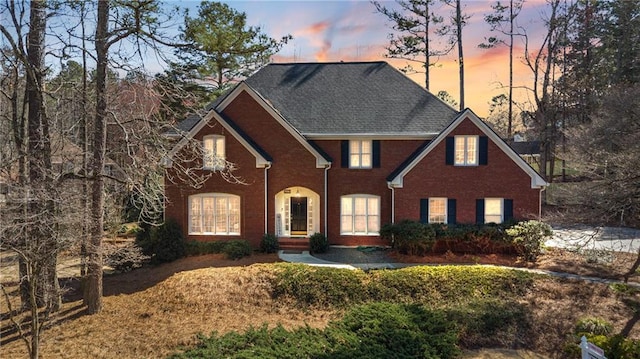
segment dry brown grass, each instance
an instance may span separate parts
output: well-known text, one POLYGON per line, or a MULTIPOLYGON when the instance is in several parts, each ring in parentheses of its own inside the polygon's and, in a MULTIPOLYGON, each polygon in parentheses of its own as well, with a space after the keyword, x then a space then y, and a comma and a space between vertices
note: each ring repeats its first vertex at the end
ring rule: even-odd
MULTIPOLYGON (((227 261, 220 254, 182 259, 173 263, 153 268, 145 268, 125 274, 105 277, 104 311, 96 315, 85 315, 76 289, 68 294, 66 303, 50 329, 45 330, 42 345, 43 358, 155 358, 167 356, 181 346, 195 344, 197 333, 209 334, 214 331, 223 333, 232 330, 241 330, 266 323, 273 325, 279 323, 288 328, 296 327, 306 323, 314 327, 323 327, 332 317, 333 313, 322 311, 303 311, 275 303, 271 298, 267 284, 268 273, 260 263, 279 261, 275 255, 256 255, 237 261, 227 261)), ((6 331, 8 322, 2 320, 2 358, 15 358, 26 357, 25 344, 6 331)), ((4 302, 0 312, 4 314, 8 311, 4 302)))
MULTIPOLYGON (((104 282, 105 292, 103 313, 85 316, 76 282, 71 280, 63 309, 44 333, 42 345, 43 358, 152 358, 165 357, 180 347, 195 344, 197 333, 210 334, 213 330, 221 333, 266 324, 273 326, 279 323, 290 329, 307 324, 313 327, 324 327, 329 321, 338 317, 341 313, 311 308, 304 310, 288 304, 274 301, 270 294, 269 278, 273 273, 265 263, 278 262, 277 255, 256 255, 237 261, 224 260, 221 254, 187 258, 157 267, 147 267, 125 274, 106 276, 104 282)), ((536 351, 549 353, 558 352, 577 319, 589 315, 603 318, 614 324, 615 330, 620 330, 633 319, 633 310, 606 285, 564 280, 542 279, 536 281, 536 289, 522 299, 521 304, 529 308, 530 318, 525 318, 536 325, 531 333, 536 351)), ((1 303, 0 312, 2 316, 1 358, 17 358, 26 357, 25 345, 8 330, 6 303, 1 303)), ((544 358, 527 352, 497 353, 493 357, 485 351, 469 353, 467 358, 544 358)), ((640 338, 640 325, 635 325, 631 332, 631 337, 640 338)), ((632 299, 640 303, 640 295, 632 299)), ((555 262, 547 257, 549 263, 555 262)))

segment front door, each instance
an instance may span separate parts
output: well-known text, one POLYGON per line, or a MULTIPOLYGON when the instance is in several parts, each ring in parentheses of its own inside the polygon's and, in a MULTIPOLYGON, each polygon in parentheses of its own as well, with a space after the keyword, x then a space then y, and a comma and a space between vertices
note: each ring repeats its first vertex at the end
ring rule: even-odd
POLYGON ((307 197, 291 197, 291 235, 307 235, 307 197))

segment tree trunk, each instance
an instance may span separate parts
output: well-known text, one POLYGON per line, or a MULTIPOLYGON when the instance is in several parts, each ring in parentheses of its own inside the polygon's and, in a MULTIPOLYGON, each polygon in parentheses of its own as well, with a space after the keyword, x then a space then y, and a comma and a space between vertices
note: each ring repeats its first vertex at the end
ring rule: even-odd
POLYGON ((104 179, 102 172, 104 165, 106 134, 106 88, 108 56, 108 25, 109 1, 98 1, 98 8, 96 30, 96 109, 93 136, 93 151, 92 168, 93 181, 92 185, 91 230, 90 242, 87 248, 88 262, 88 269, 84 301, 88 308, 88 313, 92 314, 100 312, 103 306, 102 297, 103 290, 102 286, 103 262, 102 251, 104 192, 104 179))
POLYGON ((425 46, 425 87, 428 92, 430 85, 430 61, 429 26, 430 21, 429 8, 429 0, 425 0, 425 36, 424 40, 425 46))
POLYGON ((461 111, 465 108, 464 81, 464 62, 463 51, 462 34, 463 20, 461 10, 461 0, 456 0, 456 18, 457 34, 458 56, 459 66, 460 106, 461 111))
POLYGON ((510 0, 510 29, 509 36, 510 34, 509 53, 509 94, 508 115, 507 138, 511 140, 513 137, 512 131, 513 115, 513 58, 514 36, 513 30, 514 24, 514 19, 513 0, 510 0))
MULTIPOLYGON (((85 277, 87 273, 87 245, 89 241, 90 231, 90 222, 89 218, 90 208, 90 202, 89 197, 90 193, 90 189, 88 177, 89 172, 89 140, 88 133, 87 94, 88 90, 87 75, 87 60, 86 51, 82 51, 82 67, 83 71, 82 78, 81 111, 80 131, 81 146, 83 151, 82 166, 83 177, 82 182, 82 205, 83 207, 82 212, 83 216, 82 223, 82 233, 80 255, 81 264, 80 273, 81 277, 85 277)), ((85 33, 85 25, 84 21, 85 13, 85 2, 81 2, 81 17, 80 17, 82 37, 82 48, 86 50, 85 33)))
POLYGON ((53 228, 55 212, 51 176, 51 160, 48 124, 45 111, 43 94, 45 65, 44 61, 45 47, 46 13, 47 6, 45 1, 31 1, 30 6, 30 30, 28 36, 26 74, 26 97, 28 101, 28 131, 29 187, 30 191, 26 199, 30 214, 34 219, 28 227, 26 240, 32 242, 30 246, 33 251, 31 261, 40 266, 40 270, 36 271, 36 276, 29 279, 37 282, 37 306, 45 306, 49 309, 55 311, 61 307, 61 301, 56 271, 57 257, 57 244, 53 228))

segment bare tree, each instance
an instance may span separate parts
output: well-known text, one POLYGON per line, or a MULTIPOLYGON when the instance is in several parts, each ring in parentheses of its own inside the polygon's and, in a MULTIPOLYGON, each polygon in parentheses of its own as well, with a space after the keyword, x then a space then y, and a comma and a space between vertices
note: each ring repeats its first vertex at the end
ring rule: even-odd
POLYGON ((509 47, 509 59, 508 112, 506 138, 512 138, 513 108, 513 62, 514 36, 523 36, 522 32, 516 30, 517 27, 515 21, 521 10, 525 0, 509 0, 508 5, 503 5, 499 0, 490 6, 495 11, 491 14, 485 15, 485 21, 490 25, 491 31, 497 32, 508 37, 508 42, 498 37, 493 37, 485 38, 485 42, 478 46, 482 48, 493 48, 501 44, 509 47))
POLYGON ((376 8, 376 11, 386 16, 389 21, 393 23, 392 28, 398 33, 389 35, 390 43, 386 48, 388 57, 401 59, 420 64, 421 70, 415 69, 410 63, 400 70, 406 73, 415 73, 424 71, 425 77, 425 89, 430 90, 430 68, 435 65, 439 56, 447 54, 452 48, 440 50, 435 49, 432 45, 431 25, 440 24, 443 20, 441 16, 435 15, 431 9, 434 4, 434 0, 395 0, 400 9, 395 9, 385 6, 380 1, 371 1, 376 8))
POLYGON ((457 59, 459 70, 459 83, 460 105, 459 109, 462 110, 465 108, 464 79, 464 63, 462 29, 466 24, 470 16, 462 12, 461 0, 440 0, 446 5, 453 8, 449 23, 446 23, 438 29, 438 33, 442 36, 449 36, 449 43, 452 47, 457 45, 457 59))
POLYGON ((525 35, 525 47, 524 62, 533 74, 533 83, 529 90, 534 99, 535 111, 532 115, 531 120, 539 137, 541 154, 539 162, 539 174, 549 182, 553 181, 554 158, 556 138, 558 134, 557 127, 558 103, 554 86, 555 72, 558 59, 563 30, 562 21, 566 20, 560 15, 560 0, 548 0, 550 11, 549 17, 545 20, 547 25, 547 31, 537 51, 531 52, 528 36, 525 35), (547 172, 547 164, 550 164, 550 173, 547 172))

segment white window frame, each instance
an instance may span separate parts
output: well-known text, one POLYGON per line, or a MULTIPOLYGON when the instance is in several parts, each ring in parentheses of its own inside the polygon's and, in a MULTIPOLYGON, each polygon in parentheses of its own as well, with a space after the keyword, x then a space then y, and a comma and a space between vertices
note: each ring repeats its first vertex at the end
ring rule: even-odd
POLYGON ((346 195, 341 197, 340 206, 340 235, 362 235, 369 236, 379 235, 380 225, 381 201, 379 196, 364 194, 355 194, 351 195, 346 195), (355 214, 356 202, 355 201, 365 199, 365 214, 355 214), (364 231, 356 231, 356 221, 358 216, 364 216, 365 227, 364 231), (373 200, 377 201, 377 213, 369 213, 370 203, 368 202, 373 200), (350 202, 350 213, 344 213, 345 206, 344 205, 345 201, 350 202), (343 225, 344 221, 348 221, 350 224, 350 230, 346 230, 343 225), (370 222, 370 221, 374 220, 373 229, 370 222))
POLYGON ((504 221, 504 198, 484 198, 484 223, 494 223, 498 224, 504 221), (488 211, 489 207, 489 202, 499 201, 499 213, 493 213, 488 211))
POLYGON ((435 197, 433 198, 429 198, 428 219, 428 223, 439 223, 446 224, 448 220, 447 216, 448 210, 448 199, 441 197, 435 197), (443 213, 435 213, 434 206, 438 202, 442 202, 443 213), (442 221, 439 220, 441 217, 442 221))
POLYGON ((218 235, 223 236, 240 235, 241 223, 241 204, 240 197, 236 195, 224 193, 208 193, 189 196, 188 201, 188 226, 190 235, 218 235), (223 211, 223 219, 226 224, 226 231, 218 231, 217 227, 217 223, 219 216, 216 210, 219 200, 225 200, 223 211), (211 213, 205 213, 205 201, 212 201, 211 213), (194 219, 196 215, 199 222, 199 228, 195 228, 194 219), (238 208, 233 208, 232 200, 236 202, 238 208), (197 205, 197 214, 192 213, 197 205), (206 227, 210 227, 213 230, 206 230, 206 227), (207 226, 204 223, 210 220, 207 226), (237 217, 234 223, 233 217, 237 217))
POLYGON ((209 135, 203 137, 203 169, 216 171, 224 169, 226 165, 226 148, 225 137, 221 135, 209 135))
POLYGON ((371 169, 373 164, 373 140, 349 140, 349 168, 358 169, 371 169), (363 148, 365 143, 368 143, 369 152, 364 152, 363 148), (368 164, 363 164, 367 158, 368 160, 368 164))
POLYGON ((478 166, 479 162, 479 136, 475 135, 459 135, 454 137, 454 165, 459 166, 478 166), (462 157, 458 156, 459 152, 459 145, 462 145, 462 157), (474 148, 472 148, 470 139, 473 139, 474 144, 474 148))

